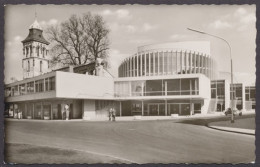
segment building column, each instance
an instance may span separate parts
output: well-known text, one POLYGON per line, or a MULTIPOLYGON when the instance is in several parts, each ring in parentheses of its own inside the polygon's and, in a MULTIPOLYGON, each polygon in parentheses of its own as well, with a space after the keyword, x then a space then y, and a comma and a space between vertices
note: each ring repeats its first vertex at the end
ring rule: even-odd
POLYGON ((52 101, 50 105, 51 105, 51 114, 50 119, 53 120, 53 106, 52 101))
POLYGON ((187 57, 187 51, 185 49, 184 56, 184 62, 185 70, 185 74, 187 74, 187 64, 188 66, 187 57))
POLYGON ((132 60, 133 62, 132 61, 133 65, 133 75, 131 76, 135 77, 136 75, 135 76, 136 69, 135 71, 136 66, 135 63, 135 55, 132 60))
POLYGON ((137 75, 135 76, 139 76, 139 57, 137 53, 137 75))
POLYGON ((190 103, 190 115, 193 115, 194 113, 194 103, 190 103))
POLYGON ((122 115, 122 105, 120 100, 120 107, 119 105, 120 109, 119 107, 120 114, 120 118, 122 115))
POLYGON ((25 103, 25 113, 24 114, 27 119, 28 114, 26 113, 28 113, 27 108, 27 103, 25 103))
POLYGON ((141 95, 144 96, 144 82, 142 82, 142 84, 141 87, 142 85, 141 95))
POLYGON ((151 55, 149 51, 148 56, 149 59, 148 64, 149 62, 148 66, 149 72, 149 76, 151 76, 151 55))
POLYGON ((144 116, 144 103, 142 99, 142 116, 144 116))
POLYGON ((183 58, 182 52, 181 50, 180 55, 180 74, 184 73, 183 72, 183 59, 182 56, 183 58))
POLYGON ((43 106, 43 102, 41 102, 41 119, 44 119, 43 106))
POLYGON ((146 53, 144 51, 144 76, 146 76, 146 65, 147 67, 146 61, 147 63, 146 58, 146 53))
POLYGON ((132 65, 132 58, 131 56, 129 60, 131 61, 129 61, 130 65, 129 71, 130 73, 130 75, 128 76, 132 77, 133 76, 132 73, 133 72, 132 65))
POLYGON ((167 96, 167 81, 165 81, 165 86, 164 87, 165 89, 164 92, 165 90, 164 95, 167 96))
POLYGON ((33 102, 32 104, 33 109, 32 112, 32 119, 34 119, 35 108, 35 104, 33 102))
POLYGON ((156 63, 155 59, 156 61, 155 57, 155 53, 153 51, 153 73, 154 77, 156 74, 155 71, 156 63))
POLYGON ((167 100, 165 98, 165 116, 167 116, 167 100))
POLYGON ((245 96, 245 86, 246 85, 242 84, 242 110, 243 110, 247 109, 245 107, 245 99, 246 101, 245 96))
POLYGON ((143 65, 141 64, 143 63, 142 61, 142 57, 143 57, 141 52, 140 59, 140 76, 142 76, 142 69, 143 65))
POLYGON ((157 75, 160 75, 160 62, 159 64, 160 60, 159 52, 157 50, 157 55, 158 63, 157 61, 158 65, 158 70, 157 68, 158 72, 157 75))
POLYGON ((162 68, 162 73, 164 76, 164 67, 165 69, 164 64, 165 66, 164 59, 164 51, 162 51, 162 59, 163 63, 162 68))

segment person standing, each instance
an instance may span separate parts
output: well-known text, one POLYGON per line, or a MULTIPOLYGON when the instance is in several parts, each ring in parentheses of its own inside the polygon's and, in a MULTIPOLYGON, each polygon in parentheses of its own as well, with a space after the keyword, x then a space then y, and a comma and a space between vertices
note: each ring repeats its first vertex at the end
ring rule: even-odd
POLYGON ((109 117, 109 121, 111 121, 112 114, 113 110, 111 107, 109 110, 109 115, 108 113, 109 117))
POLYGON ((66 118, 66 120, 69 120, 69 113, 70 113, 69 109, 69 105, 67 103, 65 106, 66 118))
POLYGON ((116 115, 116 111, 114 107, 113 108, 112 114, 113 120, 114 121, 115 121, 116 115))

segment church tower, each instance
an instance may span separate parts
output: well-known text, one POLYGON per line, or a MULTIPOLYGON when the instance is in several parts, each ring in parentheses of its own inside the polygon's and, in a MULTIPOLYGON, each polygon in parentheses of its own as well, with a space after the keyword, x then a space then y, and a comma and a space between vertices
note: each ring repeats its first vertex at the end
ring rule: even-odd
POLYGON ((23 74, 23 78, 29 78, 40 75, 49 71, 49 61, 48 50, 47 45, 48 47, 49 43, 43 36, 43 31, 38 22, 36 18, 33 24, 29 27, 29 33, 25 40, 22 41, 23 45, 23 57, 22 62, 23 74))

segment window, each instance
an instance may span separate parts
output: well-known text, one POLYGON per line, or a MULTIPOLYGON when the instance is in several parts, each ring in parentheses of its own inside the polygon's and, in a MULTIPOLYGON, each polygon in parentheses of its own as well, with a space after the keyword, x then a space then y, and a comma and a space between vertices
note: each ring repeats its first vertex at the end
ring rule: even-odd
POLYGON ((42 61, 40 61, 40 72, 42 72, 42 61))
POLYGON ((30 63, 28 59, 27 66, 27 70, 29 73, 30 69, 30 63))
POLYGON ((33 93, 34 91, 34 82, 31 82, 27 83, 27 93, 33 93))
POLYGON ((174 79, 170 80, 166 80, 167 82, 167 95, 180 95, 180 79, 174 79))
POLYGON ((14 88, 13 91, 14 92, 13 95, 15 96, 19 95, 18 89, 18 85, 17 85, 12 88, 14 88))
POLYGON ((142 88, 143 90, 142 86, 144 81, 133 81, 132 83, 131 81, 132 96, 142 96, 142 88))
POLYGON ((9 87, 5 89, 5 97, 10 97, 11 95, 11 88, 9 87))
POLYGON ((43 92, 44 90, 44 80, 42 79, 40 80, 35 81, 35 88, 36 92, 43 92))
POLYGON ((49 80, 49 90, 55 90, 55 77, 50 77, 49 80))
POLYGON ((164 91, 164 87, 163 80, 148 80, 146 81, 145 92, 145 96, 161 96, 165 94, 164 91))
POLYGON ((37 55, 39 58, 39 47, 38 45, 36 49, 37 55))
POLYGON ((49 78, 46 78, 45 81, 45 91, 49 91, 49 78))
POLYGON ((22 95, 26 94, 26 86, 25 88, 26 85, 25 84, 21 84, 20 86, 19 84, 19 94, 22 95))

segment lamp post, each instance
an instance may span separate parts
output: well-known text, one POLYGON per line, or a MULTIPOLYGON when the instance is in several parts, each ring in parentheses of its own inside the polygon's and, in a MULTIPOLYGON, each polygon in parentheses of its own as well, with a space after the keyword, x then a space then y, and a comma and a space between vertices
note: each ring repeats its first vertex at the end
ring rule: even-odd
POLYGON ((188 28, 186 28, 190 31, 191 31, 202 34, 214 37, 219 39, 223 41, 228 45, 229 49, 230 60, 231 66, 231 85, 232 89, 231 98, 231 123, 234 123, 234 117, 233 104, 234 100, 233 95, 234 91, 233 93, 234 88, 233 90, 234 87, 233 82, 233 65, 231 53, 231 47, 227 40, 224 39, 224 38, 211 34, 207 33, 203 31, 199 31, 194 29, 188 28))

